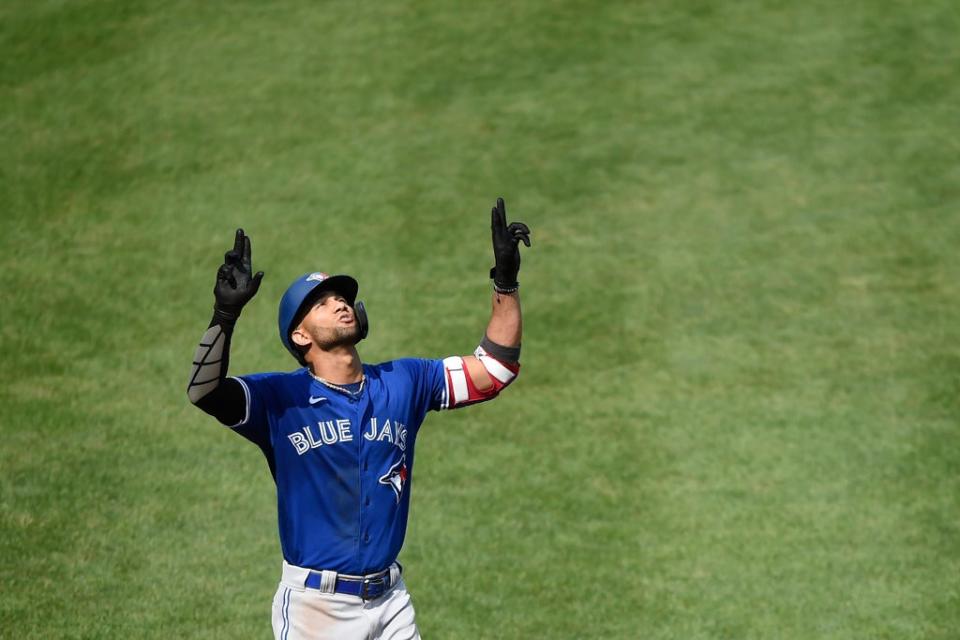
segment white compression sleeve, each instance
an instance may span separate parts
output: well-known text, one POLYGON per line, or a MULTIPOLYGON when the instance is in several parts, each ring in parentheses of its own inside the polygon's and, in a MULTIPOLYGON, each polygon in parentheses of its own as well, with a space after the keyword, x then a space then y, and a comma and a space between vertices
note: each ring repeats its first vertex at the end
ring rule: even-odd
POLYGON ((202 398, 218 387, 225 374, 224 346, 226 341, 226 333, 220 324, 213 324, 206 332, 201 339, 194 357, 192 370, 188 387, 188 396, 191 402, 195 404, 202 398))

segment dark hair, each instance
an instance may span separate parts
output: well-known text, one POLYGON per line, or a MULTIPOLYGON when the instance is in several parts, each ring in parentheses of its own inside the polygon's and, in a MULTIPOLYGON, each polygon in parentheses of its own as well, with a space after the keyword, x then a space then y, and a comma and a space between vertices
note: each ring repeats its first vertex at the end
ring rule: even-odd
POLYGON ((295 343, 291 343, 298 353, 294 356, 300 365, 306 367, 310 365, 305 359, 305 355, 309 348, 308 346, 300 345, 295 343))

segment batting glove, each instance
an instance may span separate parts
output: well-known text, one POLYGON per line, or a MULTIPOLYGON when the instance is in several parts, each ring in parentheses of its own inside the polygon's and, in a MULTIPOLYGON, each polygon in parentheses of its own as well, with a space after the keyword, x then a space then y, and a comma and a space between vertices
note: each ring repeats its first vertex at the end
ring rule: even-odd
POLYGON ((506 222, 505 204, 503 198, 498 198, 496 205, 491 212, 491 219, 492 237, 495 261, 495 266, 491 269, 490 276, 494 281, 494 288, 500 293, 509 293, 517 290, 519 285, 517 279, 520 263, 519 241, 522 241, 527 247, 531 247, 530 236, 530 231, 526 224, 519 222, 512 223, 508 226, 506 222))
POLYGON ((235 323, 244 305, 250 301, 258 291, 264 272, 261 271, 252 276, 251 247, 250 239, 242 229, 237 229, 234 248, 224 255, 224 262, 218 270, 214 293, 216 301, 214 307, 215 318, 219 321, 230 324, 235 323))

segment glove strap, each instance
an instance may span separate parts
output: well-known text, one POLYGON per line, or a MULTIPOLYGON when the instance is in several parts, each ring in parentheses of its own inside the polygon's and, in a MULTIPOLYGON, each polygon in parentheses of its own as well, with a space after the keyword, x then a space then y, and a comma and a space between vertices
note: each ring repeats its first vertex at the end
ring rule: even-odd
POLYGON ((490 277, 493 281, 493 287, 496 292, 505 294, 508 293, 513 293, 518 291, 519 283, 515 282, 508 284, 503 284, 497 281, 496 276, 496 267, 492 267, 490 273, 490 277))
POLYGON ((225 307, 215 304, 212 324, 219 324, 232 329, 239 317, 241 308, 235 308, 225 307))

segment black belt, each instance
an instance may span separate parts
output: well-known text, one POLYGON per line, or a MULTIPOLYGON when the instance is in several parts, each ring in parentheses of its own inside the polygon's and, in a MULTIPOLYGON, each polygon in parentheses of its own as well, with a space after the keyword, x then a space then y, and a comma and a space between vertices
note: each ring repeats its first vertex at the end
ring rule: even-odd
MULTIPOLYGON (((380 597, 394 585, 391 579, 391 572, 389 568, 380 572, 363 576, 356 576, 338 575, 334 588, 335 593, 357 596, 365 600, 372 600, 380 597)), ((305 587, 317 589, 321 588, 322 573, 311 570, 305 581, 305 587)))

